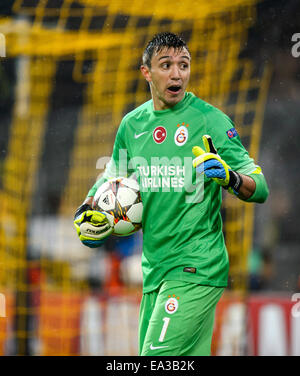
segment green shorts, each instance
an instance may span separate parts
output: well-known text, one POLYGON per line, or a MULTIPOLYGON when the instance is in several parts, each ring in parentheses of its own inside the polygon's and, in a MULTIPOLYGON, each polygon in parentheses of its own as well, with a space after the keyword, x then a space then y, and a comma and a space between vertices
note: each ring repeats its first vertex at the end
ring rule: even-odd
POLYGON ((211 341, 213 332, 215 309, 218 302, 225 288, 205 286, 181 281, 164 281, 159 289, 143 295, 140 308, 139 327, 139 354, 143 356, 197 356, 201 355, 206 356, 211 354, 211 341))

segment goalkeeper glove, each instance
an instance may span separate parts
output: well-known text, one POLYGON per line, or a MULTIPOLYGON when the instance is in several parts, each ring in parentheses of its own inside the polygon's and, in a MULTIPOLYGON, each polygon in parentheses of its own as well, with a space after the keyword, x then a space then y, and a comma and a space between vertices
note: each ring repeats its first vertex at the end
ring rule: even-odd
POLYGON ((196 158, 193 161, 193 167, 195 167, 198 172, 202 173, 204 172, 207 177, 211 178, 224 188, 228 190, 231 193, 237 195, 243 181, 241 175, 231 169, 227 164, 217 153, 217 151, 213 144, 211 137, 208 135, 204 135, 202 138, 205 148, 206 152, 200 146, 194 146, 192 151, 196 158))
POLYGON ((74 217, 74 225, 78 234, 79 238, 83 244, 91 248, 100 247, 104 242, 104 238, 108 237, 112 233, 113 229, 109 223, 106 215, 98 211, 92 210, 91 206, 87 204, 82 204, 77 210, 74 217))

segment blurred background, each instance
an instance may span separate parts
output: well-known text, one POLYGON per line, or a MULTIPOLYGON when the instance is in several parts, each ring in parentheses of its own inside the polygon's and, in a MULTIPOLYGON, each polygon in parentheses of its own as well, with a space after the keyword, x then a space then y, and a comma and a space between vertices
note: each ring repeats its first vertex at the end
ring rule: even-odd
POLYGON ((101 249, 90 249, 81 245, 73 227, 74 213, 103 169, 102 157, 109 157, 120 120, 129 111, 150 98, 149 90, 139 71, 142 52, 147 42, 156 32, 171 31, 181 35, 187 40, 192 56, 192 72, 189 90, 227 113, 234 121, 243 142, 250 154, 262 167, 270 188, 270 196, 264 205, 247 205, 225 193, 222 210, 224 229, 230 260, 229 287, 217 306, 213 345, 213 355, 300 355, 300 236, 298 215, 300 202, 297 135, 300 121, 300 38, 300 5, 298 0, 225 0, 169 2, 165 0, 140 1, 134 0, 2 0, 0 6, 0 317, 0 355, 137 355, 138 314, 142 288, 140 261, 142 246, 142 232, 126 238, 111 237, 101 249))

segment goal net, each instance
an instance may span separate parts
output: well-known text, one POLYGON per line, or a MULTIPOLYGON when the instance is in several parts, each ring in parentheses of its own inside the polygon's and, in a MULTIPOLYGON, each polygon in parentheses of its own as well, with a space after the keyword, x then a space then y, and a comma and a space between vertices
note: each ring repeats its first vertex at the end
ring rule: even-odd
MULTIPOLYGON (((104 167, 105 158, 110 156, 117 128, 123 115, 150 98, 149 89, 139 70, 142 52, 147 42, 156 32, 169 31, 182 35, 187 41, 192 57, 192 72, 188 90, 226 112, 233 120, 244 144, 253 158, 258 158, 262 118, 270 74, 268 66, 257 67, 254 61, 241 55, 246 45, 249 29, 255 24, 257 0, 174 1, 156 0, 151 1, 123 0, 15 0, 10 17, 0 17, 0 32, 5 36, 6 54, 0 74, 11 76, 12 98, 7 110, 8 122, 5 155, 0 156, 1 177, 0 184, 0 291, 6 298, 6 318, 0 318, 0 353, 50 355, 100 354, 105 355, 135 355, 137 350, 136 339, 140 285, 128 286, 120 281, 111 280, 96 296, 91 277, 91 268, 99 258, 99 252, 87 250, 79 244, 72 223, 73 214, 104 167), (108 290, 113 285, 119 289, 108 290)), ((247 261, 252 242, 254 208, 225 194, 223 203, 224 229, 229 252, 231 289, 245 292, 247 283, 247 261)), ((112 251, 104 261, 103 280, 118 261, 112 251)))

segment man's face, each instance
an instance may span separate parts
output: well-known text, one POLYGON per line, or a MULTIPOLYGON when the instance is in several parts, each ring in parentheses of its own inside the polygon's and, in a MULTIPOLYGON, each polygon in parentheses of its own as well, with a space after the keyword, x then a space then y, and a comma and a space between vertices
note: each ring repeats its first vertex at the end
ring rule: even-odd
POLYGON ((145 65, 140 68, 144 76, 149 83, 155 110, 163 110, 174 106, 183 99, 190 75, 190 55, 186 48, 180 49, 169 48, 164 48, 160 51, 153 54, 151 61, 151 68, 145 65))

